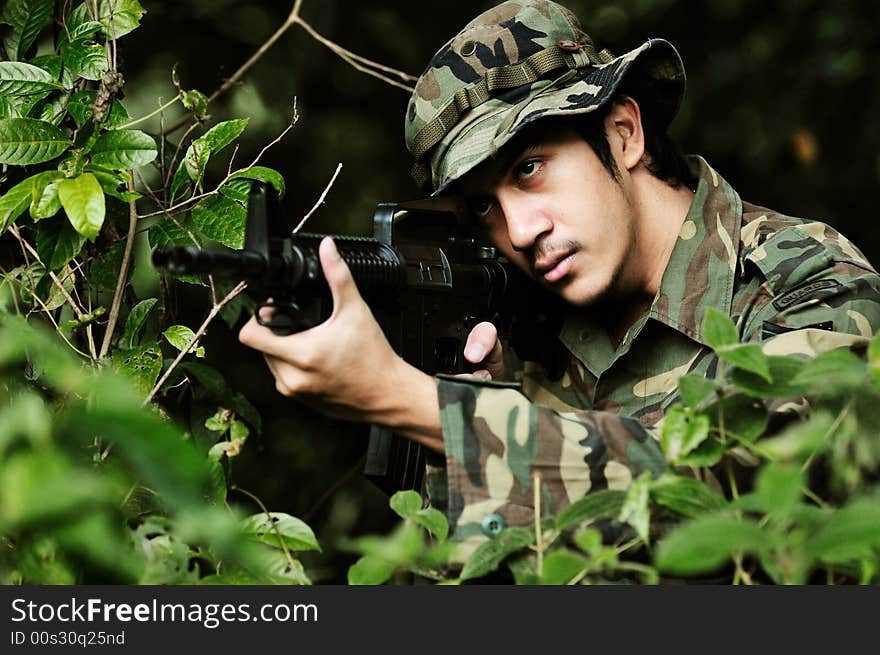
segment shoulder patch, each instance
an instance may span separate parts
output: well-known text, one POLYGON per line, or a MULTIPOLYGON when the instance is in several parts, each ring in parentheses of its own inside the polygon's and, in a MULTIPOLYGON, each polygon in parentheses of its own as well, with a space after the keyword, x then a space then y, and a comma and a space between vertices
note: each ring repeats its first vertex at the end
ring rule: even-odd
POLYGON ((761 334, 761 341, 765 341, 781 334, 797 330, 808 329, 816 329, 828 331, 833 331, 833 322, 829 321, 798 327, 780 325, 765 320, 762 325, 761 334))
POLYGON ((840 282, 830 279, 825 279, 816 281, 804 283, 798 286, 779 297, 773 300, 773 304, 779 311, 783 310, 797 303, 806 298, 816 295, 820 298, 829 295, 834 295, 829 293, 816 293, 824 290, 835 289, 842 286, 840 282))

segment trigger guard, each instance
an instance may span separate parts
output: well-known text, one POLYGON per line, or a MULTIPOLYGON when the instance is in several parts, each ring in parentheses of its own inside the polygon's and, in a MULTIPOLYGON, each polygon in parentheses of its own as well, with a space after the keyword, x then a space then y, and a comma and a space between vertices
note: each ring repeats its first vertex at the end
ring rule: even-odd
POLYGON ((281 303, 270 302, 259 305, 255 313, 255 317, 259 325, 269 328, 272 332, 278 336, 288 336, 297 331, 296 327, 301 321, 294 317, 302 313, 300 309, 295 303, 281 303), (261 311, 265 308, 275 310, 267 320, 262 317, 261 311))

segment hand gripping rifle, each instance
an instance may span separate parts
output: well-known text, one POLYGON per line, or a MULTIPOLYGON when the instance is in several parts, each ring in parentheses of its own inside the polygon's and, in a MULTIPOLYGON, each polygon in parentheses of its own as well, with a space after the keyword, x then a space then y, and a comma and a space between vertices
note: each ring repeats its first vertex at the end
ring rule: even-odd
MULTIPOLYGON (((470 330, 480 321, 497 319, 512 291, 510 266, 499 261, 494 248, 477 244, 461 206, 455 199, 429 198, 410 202, 379 204, 373 217, 374 238, 332 235, 340 254, 349 267, 358 288, 397 354, 427 374, 465 372, 463 349, 470 330)), ((249 195, 244 249, 239 251, 209 250, 188 246, 174 246, 155 250, 151 256, 155 268, 175 274, 200 275, 247 282, 247 293, 261 303, 255 314, 258 322, 282 336, 305 330, 324 321, 332 312, 332 300, 318 257, 318 246, 324 235, 297 233, 284 235, 275 194, 263 184, 254 183, 249 195)), ((401 489, 420 489, 427 453, 420 445, 374 424, 370 431, 364 474, 389 494, 401 489)))

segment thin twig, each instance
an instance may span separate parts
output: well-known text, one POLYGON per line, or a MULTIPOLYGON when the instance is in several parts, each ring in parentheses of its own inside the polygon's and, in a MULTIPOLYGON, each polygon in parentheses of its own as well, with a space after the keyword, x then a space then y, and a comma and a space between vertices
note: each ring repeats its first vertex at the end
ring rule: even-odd
POLYGON ((359 71, 375 77, 391 85, 409 92, 413 92, 413 87, 405 85, 382 74, 375 69, 392 73, 407 81, 414 81, 418 79, 404 72, 377 63, 353 53, 324 37, 314 30, 310 25, 300 18, 295 21, 313 38, 336 54, 359 71))
POLYGON ((50 270, 42 260, 36 250, 21 235, 17 226, 11 225, 9 230, 19 242, 48 272, 53 282, 59 290, 74 312, 78 319, 82 319, 86 314, 77 304, 64 287, 61 281, 54 272, 50 270))
POLYGON ((296 227, 293 231, 293 233, 297 233, 311 216, 318 208, 319 206, 323 204, 327 195, 335 180, 342 168, 342 163, 339 163, 332 177, 318 200, 314 206, 305 216, 296 227))
POLYGON ((148 218, 160 215, 164 215, 169 216, 173 213, 181 210, 193 203, 208 197, 218 194, 221 187, 229 181, 231 177, 240 171, 244 171, 256 165, 268 149, 279 142, 293 127, 298 119, 298 115, 295 114, 290 124, 272 141, 265 145, 251 163, 245 167, 229 174, 220 181, 213 190, 195 195, 173 206, 145 214, 138 215, 138 219, 148 218))
POLYGON ((537 559, 536 568, 539 579, 543 578, 543 555, 544 549, 543 538, 541 532, 541 475, 537 472, 533 474, 533 489, 534 523, 537 551, 537 559))
MULTIPOLYGON (((137 215, 136 202, 133 198, 129 203, 129 229, 122 262, 109 316, 108 322, 100 350, 99 358, 104 358, 108 353, 115 329, 131 263, 131 256, 135 239, 137 224, 137 215)), ((130 193, 134 191, 133 181, 129 179, 127 187, 130 193)))
POLYGON ((239 282, 220 302, 213 305, 206 319, 193 336, 181 350, 181 351, 165 372, 145 399, 143 403, 144 406, 151 402, 155 395, 168 379, 173 371, 182 360, 188 353, 197 340, 203 336, 208 326, 224 306, 243 291, 247 286, 245 282, 239 282))

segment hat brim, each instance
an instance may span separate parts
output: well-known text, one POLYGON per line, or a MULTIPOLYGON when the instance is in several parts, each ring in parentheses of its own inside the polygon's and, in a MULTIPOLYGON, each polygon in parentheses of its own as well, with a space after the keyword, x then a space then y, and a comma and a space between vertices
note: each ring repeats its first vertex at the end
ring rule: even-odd
POLYGON ((685 73, 681 58, 672 44, 662 39, 651 39, 641 46, 603 65, 585 67, 565 74, 555 80, 544 80, 534 85, 525 100, 516 104, 500 98, 493 98, 477 108, 439 143, 431 157, 433 195, 443 194, 452 183, 494 155, 521 130, 542 118, 570 116, 589 113, 598 109, 614 96, 626 78, 633 88, 642 88, 641 103, 650 103, 658 121, 664 127, 669 124, 677 113, 685 92, 685 73))

